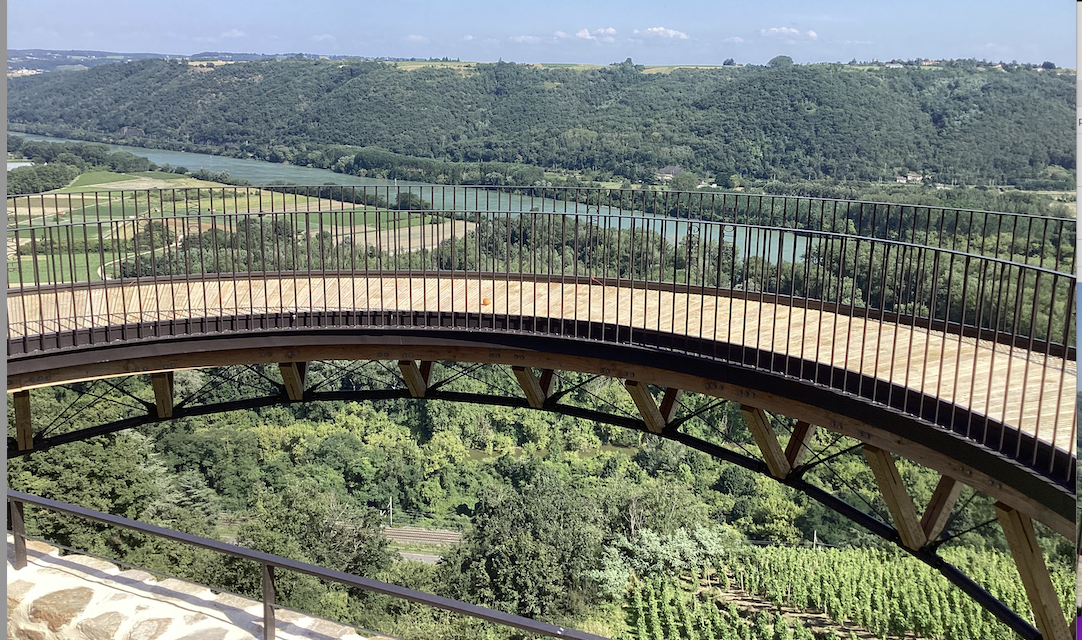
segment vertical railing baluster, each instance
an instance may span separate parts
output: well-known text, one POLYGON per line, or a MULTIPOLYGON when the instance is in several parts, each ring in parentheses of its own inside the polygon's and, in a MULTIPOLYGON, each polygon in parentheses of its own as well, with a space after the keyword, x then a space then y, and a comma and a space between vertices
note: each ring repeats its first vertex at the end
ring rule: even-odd
POLYGON ((263 636, 264 640, 274 640, 276 635, 275 604, 276 590, 274 582, 274 567, 267 562, 261 563, 261 578, 263 613, 263 636))
POLYGON ((24 506, 22 502, 17 500, 8 499, 9 511, 9 517, 12 527, 14 542, 14 553, 15 557, 14 568, 19 571, 27 566, 26 535, 25 531, 24 510, 24 506))

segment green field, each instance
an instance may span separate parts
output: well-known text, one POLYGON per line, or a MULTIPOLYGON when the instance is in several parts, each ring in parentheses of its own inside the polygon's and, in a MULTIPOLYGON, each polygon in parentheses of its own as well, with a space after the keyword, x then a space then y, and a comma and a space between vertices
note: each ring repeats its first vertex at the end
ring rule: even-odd
POLYGON ((79 175, 67 188, 60 190, 62 192, 85 190, 86 187, 131 180, 132 179, 128 174, 118 173, 107 171, 94 171, 79 175))
MULTIPOLYGON (((97 253, 79 253, 72 258, 56 255, 20 256, 18 261, 8 259, 8 286, 16 286, 21 282, 28 285, 36 283, 62 283, 100 281, 98 270, 101 265, 101 256, 97 253), (35 278, 35 260, 38 268, 37 278, 35 278)), ((110 257, 106 254, 106 262, 110 261, 110 257)), ((116 273, 111 273, 109 277, 115 277, 116 273)))

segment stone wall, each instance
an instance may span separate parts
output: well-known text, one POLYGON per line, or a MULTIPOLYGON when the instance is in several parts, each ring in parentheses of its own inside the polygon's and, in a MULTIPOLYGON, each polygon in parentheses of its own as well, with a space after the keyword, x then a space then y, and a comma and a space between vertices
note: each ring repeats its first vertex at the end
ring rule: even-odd
MULTIPOLYGON (((80 555, 61 556, 55 547, 28 540, 28 566, 18 572, 13 569, 13 538, 8 534, 7 598, 8 612, 7 636, 9 640, 253 640, 263 638, 262 602, 227 594, 216 594, 205 587, 174 579, 157 581, 149 572, 135 570, 121 570, 111 562, 80 555)), ((352 627, 286 610, 276 610, 276 637, 285 640, 363 640, 352 627)))

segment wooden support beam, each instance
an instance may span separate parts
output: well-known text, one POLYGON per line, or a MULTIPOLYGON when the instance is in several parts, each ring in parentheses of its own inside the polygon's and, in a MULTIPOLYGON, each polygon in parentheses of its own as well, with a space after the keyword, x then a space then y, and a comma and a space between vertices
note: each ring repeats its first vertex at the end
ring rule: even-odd
POLYGON ((917 516, 914 504, 903 483, 891 453, 865 444, 863 451, 890 512, 895 526, 899 533, 903 544, 910 549, 917 550, 924 546, 928 540, 917 516))
POLYGON ((682 390, 677 388, 670 387, 665 390, 660 407, 660 412, 666 424, 671 422, 679 405, 678 401, 682 394, 682 390))
POLYGON ((653 433, 661 434, 668 423, 658 406, 647 384, 632 380, 625 380, 625 386, 639 410, 648 430, 653 433))
POLYGON ((531 407, 536 408, 542 408, 545 402, 551 395, 554 379, 552 370, 543 370, 540 381, 535 375, 532 368, 520 366, 512 366, 513 373, 521 386, 531 407))
POLYGON ((776 435, 771 427, 768 416, 764 410, 752 407, 741 405, 741 411, 751 433, 763 455, 771 475, 780 479, 786 477, 791 470, 791 466, 782 449, 776 435))
POLYGON ((307 364, 306 362, 288 362, 279 364, 280 371, 284 382, 287 395, 290 400, 299 400, 303 399, 305 388, 305 379, 307 364))
POLYGON ((33 450, 33 439, 29 390, 19 391, 14 393, 14 406, 15 416, 16 438, 18 450, 23 451, 33 450))
POLYGON ((817 426, 804 421, 798 421, 796 425, 792 436, 787 445, 785 452, 785 457, 791 467, 797 467, 810 451, 808 445, 816 432, 817 426))
POLYGON ((553 369, 542 369, 542 374, 540 380, 540 385, 545 394, 546 397, 551 396, 555 387, 555 373, 553 369))
POLYGON ((422 361, 419 366, 416 361, 410 360, 400 360, 398 364, 404 380, 413 398, 423 398, 426 394, 432 368, 433 362, 429 361, 422 361))
POLYGON ((1003 530, 1010 550, 1022 579, 1023 584, 1034 613, 1036 625, 1045 640, 1067 640, 1073 637, 1060 602, 1049 575, 1042 550, 1036 540, 1032 520, 1028 516, 998 501, 995 505, 996 514, 1003 530))
POLYGON ((921 527, 929 542, 935 541, 943 531, 951 513, 965 485, 952 478, 942 476, 925 511, 921 520, 921 527))
POLYGON ((173 371, 151 374, 152 387, 154 392, 157 415, 160 418, 171 418, 173 414, 174 376, 173 371))

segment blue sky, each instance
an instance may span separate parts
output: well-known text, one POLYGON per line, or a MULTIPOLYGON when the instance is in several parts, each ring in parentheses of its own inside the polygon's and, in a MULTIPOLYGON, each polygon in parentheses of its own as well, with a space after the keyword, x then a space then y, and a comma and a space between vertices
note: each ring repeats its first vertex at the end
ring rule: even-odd
POLYGON ((600 2, 561 0, 539 3, 463 0, 456 2, 311 0, 303 3, 278 0, 151 2, 144 0, 8 0, 8 47, 190 54, 206 50, 265 53, 297 52, 400 57, 448 57, 474 61, 571 62, 606 64, 629 58, 641 64, 718 64, 730 56, 738 62, 760 64, 781 53, 799 62, 837 61, 903 58, 978 58, 1075 66, 1075 6, 1065 0, 960 2, 915 0, 888 3, 841 0, 829 2, 766 1, 600 2))

